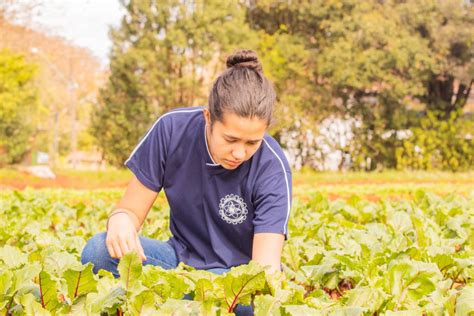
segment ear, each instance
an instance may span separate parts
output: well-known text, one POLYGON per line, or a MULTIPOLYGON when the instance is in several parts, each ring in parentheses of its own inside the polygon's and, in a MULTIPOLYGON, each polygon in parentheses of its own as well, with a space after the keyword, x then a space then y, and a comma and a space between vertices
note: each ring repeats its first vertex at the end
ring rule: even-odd
POLYGON ((204 108, 203 111, 204 118, 207 125, 211 127, 211 119, 209 110, 206 108, 204 108))

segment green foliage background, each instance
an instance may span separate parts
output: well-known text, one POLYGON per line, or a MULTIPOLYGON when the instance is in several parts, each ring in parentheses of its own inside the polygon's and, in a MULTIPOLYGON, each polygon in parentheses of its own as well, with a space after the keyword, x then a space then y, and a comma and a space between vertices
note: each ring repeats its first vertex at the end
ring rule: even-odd
MULTIPOLYGON (((359 170, 404 169, 438 169, 454 171, 472 169, 473 125, 472 105, 468 104, 474 76, 474 12, 472 2, 460 0, 385 1, 327 0, 278 1, 200 0, 187 1, 169 0, 121 0, 125 13, 119 26, 111 30, 110 75, 100 92, 99 100, 92 110, 89 134, 82 132, 80 148, 90 149, 93 143, 101 149, 107 162, 121 167, 140 139, 160 115, 172 108, 207 104, 207 97, 214 79, 224 70, 226 57, 239 47, 257 50, 267 76, 274 83, 278 96, 274 123, 269 131, 289 150, 292 145, 298 149, 302 165, 316 168, 313 153, 322 147, 321 143, 308 141, 308 135, 319 136, 321 123, 326 119, 339 118, 358 123, 352 127, 353 137, 344 145, 333 145, 334 149, 350 157, 350 161, 341 161, 338 167, 359 170), (398 137, 401 131, 410 137, 398 137), (283 141, 291 138, 293 144, 283 141), (290 130, 293 136, 287 137, 290 130)), ((36 91, 30 83, 35 68, 7 52, 2 52, 0 90, 2 100, 0 149, 2 153, 1 164, 17 163, 26 154, 29 138, 37 132, 31 123, 35 107, 36 91)))
POLYGON ((194 1, 190 2, 138 0, 122 2, 127 12, 120 26, 112 31, 114 45, 111 55, 111 77, 101 94, 102 101, 94 117, 93 132, 110 163, 121 165, 140 138, 159 115, 174 107, 197 105, 205 105, 212 81, 223 69, 226 56, 237 48, 250 48, 258 52, 267 76, 274 82, 279 97, 272 134, 279 138, 283 127, 293 126, 296 122, 315 130, 319 122, 330 115, 356 119, 362 123, 354 131, 356 138, 343 151, 352 155, 351 168, 362 170, 393 168, 462 170, 472 168, 472 160, 469 156, 472 139, 465 139, 465 129, 459 127, 466 121, 472 122, 472 118, 460 115, 472 87, 474 30, 472 5, 464 1, 436 1, 432 0, 403 2, 395 1, 300 1, 296 3, 281 1, 194 1), (413 147, 421 149, 422 160, 429 160, 434 151, 419 143, 427 137, 437 144, 443 143, 443 151, 435 154, 436 162, 413 162, 413 147), (408 129, 416 131, 411 139, 403 141, 394 137, 382 138, 383 133, 408 129), (449 125, 450 134, 458 143, 445 142, 445 130, 439 128, 444 122, 449 125), (422 135, 427 120, 431 122, 429 135, 422 135))
POLYGON ((34 131, 33 124, 37 107, 37 92, 33 84, 33 79, 36 67, 27 63, 21 55, 15 54, 7 50, 2 50, 0 53, 0 160, 0 166, 19 162, 27 152, 29 145, 29 138, 34 131))

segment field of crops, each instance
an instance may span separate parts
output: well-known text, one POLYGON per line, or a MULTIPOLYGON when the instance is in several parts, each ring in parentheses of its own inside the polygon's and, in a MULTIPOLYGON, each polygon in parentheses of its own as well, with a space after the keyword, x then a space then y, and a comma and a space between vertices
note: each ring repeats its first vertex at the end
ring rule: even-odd
MULTIPOLYGON (((0 190, 0 312, 6 315, 84 314, 145 315, 226 315, 232 312, 237 304, 253 304, 255 315, 474 315, 474 194, 451 194, 440 196, 420 190, 412 193, 409 199, 382 199, 375 201, 354 195, 344 200, 328 199, 325 193, 298 188, 289 226, 290 235, 283 252, 284 278, 277 278, 266 275, 262 268, 254 264, 238 267, 221 276, 183 266, 175 270, 164 270, 158 267, 142 266, 137 256, 129 255, 122 259, 119 269, 121 275, 118 280, 105 270, 94 276, 90 265, 82 266, 79 259, 86 240, 96 233, 104 230, 108 213, 122 193, 120 189, 93 190, 29 189, 22 191, 0 190)), ((169 237, 168 225, 169 209, 161 194, 142 229, 142 235, 164 240, 169 237)))

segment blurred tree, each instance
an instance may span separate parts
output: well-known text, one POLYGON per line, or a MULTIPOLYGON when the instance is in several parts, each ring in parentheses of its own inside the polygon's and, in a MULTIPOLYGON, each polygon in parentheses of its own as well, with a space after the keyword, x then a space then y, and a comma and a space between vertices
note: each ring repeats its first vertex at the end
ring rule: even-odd
POLYGON ((276 88, 278 97, 278 111, 276 112, 279 123, 275 128, 279 130, 281 126, 291 124, 302 119, 313 122, 322 119, 331 112, 330 106, 331 96, 328 89, 319 79, 315 70, 319 44, 316 39, 318 26, 321 19, 316 11, 320 4, 313 1, 299 1, 297 5, 288 1, 273 1, 267 0, 257 1, 249 0, 247 4, 247 21, 252 28, 258 31, 260 43, 257 49, 266 69, 266 73, 273 82, 276 88))
POLYGON ((121 26, 111 32, 113 43, 110 66, 111 74, 108 82, 101 92, 101 101, 93 117, 93 132, 108 161, 114 165, 121 166, 146 130, 161 113, 175 107, 205 104, 212 81, 224 66, 223 53, 227 54, 237 47, 248 47, 255 42, 255 37, 245 22, 245 11, 237 1, 228 0, 186 1, 170 0, 164 1, 142 0, 121 1, 126 10, 121 26))
POLYGON ((469 13, 471 5, 463 1, 450 0, 442 3, 432 0, 418 2, 394 1, 357 1, 353 0, 299 1, 297 5, 290 1, 244 1, 247 23, 255 32, 251 32, 242 20, 242 10, 236 2, 198 1, 188 2, 170 1, 157 5, 155 1, 124 1, 127 13, 120 28, 111 33, 115 44, 112 52, 111 77, 107 86, 102 93, 102 104, 94 119, 95 133, 109 160, 118 165, 125 160, 136 141, 151 124, 157 114, 174 107, 204 103, 210 81, 220 69, 218 60, 224 52, 236 42, 258 51, 267 74, 274 83, 279 97, 276 115, 277 121, 272 130, 277 138, 283 126, 297 122, 303 134, 307 135, 307 128, 328 116, 337 113, 343 118, 351 117, 360 123, 354 131, 355 137, 340 151, 351 154, 353 167, 371 170, 387 167, 393 168, 397 165, 396 148, 401 146, 400 131, 411 127, 416 120, 415 114, 427 104, 429 108, 444 108, 446 113, 464 105, 471 86, 472 58, 472 19, 469 13))
MULTIPOLYGON (((247 19, 252 27, 277 38, 284 28, 286 34, 299 43, 296 60, 301 71, 291 73, 287 63, 282 63, 277 72, 292 75, 277 77, 276 85, 285 87, 279 81, 295 84, 292 108, 304 109, 304 120, 320 121, 330 114, 338 113, 342 117, 350 116, 361 122, 355 130, 355 136, 343 151, 351 153, 353 168, 371 170, 387 167, 392 168, 397 166, 395 149, 402 144, 398 131, 409 128, 417 120, 412 118, 425 104, 430 108, 442 110, 449 116, 449 112, 464 106, 472 84, 473 25, 471 4, 464 1, 376 1, 336 0, 320 1, 304 0, 299 2, 262 0, 248 2, 247 19), (297 79, 305 78, 309 83, 297 79), (305 56, 302 63, 300 56, 305 56)), ((290 47, 285 53, 289 56, 295 52, 290 47)), ((282 89, 280 93, 285 96, 286 90, 282 89)))
POLYGON ((30 139, 34 130, 34 126, 31 121, 35 116, 37 109, 37 91, 33 84, 33 77, 35 73, 35 67, 25 62, 24 57, 3 49, 0 53, 0 166, 20 162, 27 152, 30 139))
POLYGON ((462 117, 461 109, 456 111, 452 111, 448 119, 439 119, 441 115, 432 111, 428 111, 426 115, 420 119, 417 126, 412 126, 410 136, 403 140, 401 146, 396 148, 397 169, 422 170, 442 170, 457 171, 470 170, 474 165, 474 141, 471 134, 474 129, 474 121, 468 116, 462 117))
POLYGON ((463 108, 466 104, 473 84, 474 74, 474 13, 472 2, 459 0, 436 1, 432 0, 425 0, 421 1, 393 1, 403 23, 407 26, 411 33, 419 36, 429 49, 429 53, 434 62, 429 70, 429 76, 423 82, 427 90, 422 95, 422 101, 427 104, 427 109, 438 115, 440 119, 450 120, 450 113, 463 108))
POLYGON ((269 34, 261 30, 257 31, 259 41, 256 48, 263 66, 266 75, 274 85, 278 96, 274 122, 270 130, 274 136, 279 137, 279 132, 282 128, 292 124, 297 120, 305 119, 303 120, 313 122, 319 118, 326 109, 317 105, 330 101, 330 96, 326 94, 324 88, 314 84, 315 81, 312 69, 313 64, 311 52, 305 48, 304 39, 297 35, 290 35, 283 24, 279 30, 272 34, 269 34))
POLYGON ((0 49, 6 48, 16 53, 24 55, 27 61, 38 65, 38 70, 35 76, 34 84, 37 88, 40 102, 38 114, 34 118, 35 132, 31 150, 49 151, 52 163, 59 154, 65 155, 71 152, 77 138, 78 150, 91 150, 90 141, 85 148, 85 143, 78 138, 87 137, 90 120, 90 112, 95 101, 99 86, 105 78, 106 74, 97 58, 88 49, 77 47, 60 37, 49 35, 43 31, 39 31, 23 25, 17 25, 7 21, 0 21, 0 49))
POLYGON ((430 55, 426 43, 417 36, 408 31, 392 6, 387 2, 372 1, 351 3, 347 1, 341 8, 336 1, 328 1, 323 19, 319 27, 324 35, 316 63, 316 70, 322 81, 326 81, 329 85, 336 104, 342 105, 343 111, 362 122, 360 128, 356 129, 351 151, 354 167, 369 170, 386 167, 394 168, 396 164, 394 151, 399 142, 395 131, 408 128, 407 97, 423 94, 423 81, 427 76, 428 70, 434 62, 430 55))

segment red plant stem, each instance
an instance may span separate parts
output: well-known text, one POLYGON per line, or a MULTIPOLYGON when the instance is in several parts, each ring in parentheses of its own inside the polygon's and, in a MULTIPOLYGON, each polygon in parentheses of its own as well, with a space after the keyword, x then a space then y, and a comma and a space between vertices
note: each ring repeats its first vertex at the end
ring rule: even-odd
POLYGON ((230 309, 230 306, 227 300, 227 295, 226 297, 225 288, 224 291, 224 296, 226 303, 230 309))
MULTIPOLYGON (((237 300, 240 294, 248 283, 254 278, 258 275, 258 274, 251 278, 244 284, 243 285, 237 294, 234 298, 234 299, 228 311, 229 313, 233 312, 233 308, 234 309, 237 302, 237 300)), ((232 290, 233 292, 233 289, 232 290)), ((225 291, 224 292, 225 294, 225 291)))
POLYGON ((242 288, 237 294, 234 298, 234 299, 228 311, 229 313, 232 312, 233 312, 233 310, 235 307, 237 300, 237 299, 241 292, 243 288, 242 286, 242 288))
POLYGON ((77 296, 78 291, 81 275, 82 271, 79 271, 78 279, 75 290, 74 297, 75 299, 77 296))
POLYGON ((5 316, 9 316, 12 314, 9 311, 13 302, 15 296, 17 292, 16 290, 9 302, 6 308, 6 311, 5 316))
POLYGON ((44 297, 42 292, 41 277, 39 274, 39 281, 40 293, 41 303, 43 308, 46 308, 44 302, 44 297))
POLYGON ((463 270, 462 268, 461 271, 458 272, 456 276, 452 279, 453 281, 450 287, 450 289, 453 289, 454 284, 455 284, 457 279, 463 270))

